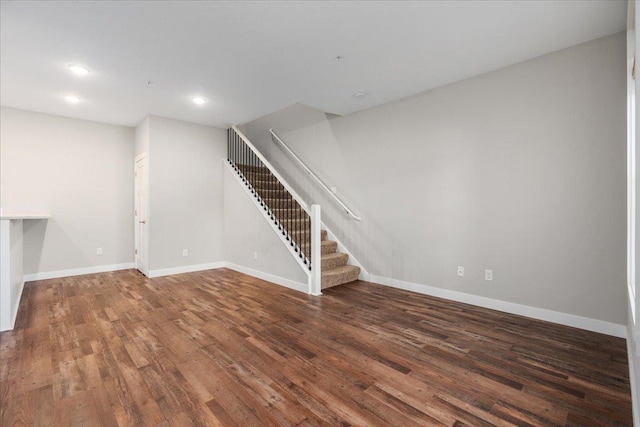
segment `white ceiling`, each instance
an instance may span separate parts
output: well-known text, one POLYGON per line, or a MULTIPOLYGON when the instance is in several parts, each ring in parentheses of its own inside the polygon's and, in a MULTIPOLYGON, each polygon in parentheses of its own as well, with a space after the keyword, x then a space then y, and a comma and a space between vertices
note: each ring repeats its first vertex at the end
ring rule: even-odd
POLYGON ((217 126, 241 124, 295 103, 303 103, 327 112, 345 115, 626 29, 626 1, 611 0, 597 1, 497 1, 355 2, 302 1, 276 2, 55 2, 28 2, 2 1, 0 12, 0 105, 134 127, 148 114, 217 126), (77 63, 86 65, 92 72, 83 79, 71 74, 66 66, 77 63), (71 93, 82 97, 81 102, 72 106, 61 98, 71 93), (210 101, 199 108, 189 98, 197 93, 210 101), (364 98, 353 97, 354 92, 368 93, 364 98))

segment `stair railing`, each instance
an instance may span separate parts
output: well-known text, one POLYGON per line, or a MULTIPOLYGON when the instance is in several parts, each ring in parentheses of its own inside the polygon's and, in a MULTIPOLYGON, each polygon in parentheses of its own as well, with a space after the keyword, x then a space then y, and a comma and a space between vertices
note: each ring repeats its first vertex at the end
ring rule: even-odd
POLYGON ((314 204, 310 209, 307 205, 259 151, 235 126, 228 130, 228 162, 249 189, 252 195, 259 202, 260 206, 275 224, 283 240, 287 242, 311 274, 309 284, 309 294, 320 295, 320 226, 320 206, 314 204))
POLYGON ((352 210, 348 208, 344 202, 332 191, 329 188, 295 153, 290 149, 274 131, 273 128, 269 130, 273 142, 280 145, 293 159, 295 159, 302 169, 314 179, 339 206, 341 206, 348 216, 354 220, 361 221, 361 218, 354 214, 352 210))

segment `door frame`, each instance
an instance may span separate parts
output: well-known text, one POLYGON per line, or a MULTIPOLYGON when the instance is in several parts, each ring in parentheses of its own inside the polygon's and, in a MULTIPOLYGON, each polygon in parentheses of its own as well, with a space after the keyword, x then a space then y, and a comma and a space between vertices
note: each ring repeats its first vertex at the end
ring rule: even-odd
POLYGON ((148 240, 149 208, 149 196, 148 192, 149 188, 148 175, 148 152, 144 152, 135 157, 133 166, 134 170, 134 213, 133 217, 134 225, 134 264, 136 269, 148 277, 149 275, 148 240), (137 163, 143 159, 146 160, 146 179, 144 180, 145 186, 145 202, 147 214, 146 217, 146 221, 147 231, 144 236, 145 242, 141 241, 138 223, 138 215, 139 209, 137 192, 139 183, 137 173, 137 163), (138 265, 138 260, 137 251, 143 247, 147 247, 146 260, 146 266, 138 265))

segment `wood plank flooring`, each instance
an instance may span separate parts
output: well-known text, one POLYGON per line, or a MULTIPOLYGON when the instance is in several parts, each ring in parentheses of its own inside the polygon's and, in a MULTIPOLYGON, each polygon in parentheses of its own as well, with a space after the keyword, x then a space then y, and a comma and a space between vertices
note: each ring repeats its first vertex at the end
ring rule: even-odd
POLYGON ((0 334, 0 425, 75 426, 317 426, 632 426, 631 405, 625 340, 362 282, 330 289, 321 297, 311 297, 226 269, 218 270, 149 279, 132 270, 34 282, 26 285, 15 330, 0 334))

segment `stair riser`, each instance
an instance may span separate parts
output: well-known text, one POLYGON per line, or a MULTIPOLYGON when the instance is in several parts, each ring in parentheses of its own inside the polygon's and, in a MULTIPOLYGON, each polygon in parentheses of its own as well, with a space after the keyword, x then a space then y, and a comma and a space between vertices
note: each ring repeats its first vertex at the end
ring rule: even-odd
POLYGON ((294 200, 284 200, 266 199, 267 198, 263 199, 270 209, 278 209, 282 208, 284 209, 291 208, 295 208, 299 206, 294 200))
POLYGON ((257 166, 239 163, 236 163, 236 166, 243 171, 261 172, 265 173, 270 171, 268 168, 264 166, 257 166))
POLYGON ((342 256, 338 257, 334 257, 326 259, 324 258, 323 257, 321 267, 323 271, 326 270, 339 267, 346 265, 348 260, 348 256, 345 254, 339 254, 342 256))
POLYGON ((328 242, 327 244, 323 243, 321 246, 321 254, 328 254, 336 252, 337 248, 337 243, 335 242, 328 242))
POLYGON ((252 185, 256 190, 261 192, 264 191, 275 191, 280 189, 283 188, 279 183, 275 182, 257 181, 259 182, 253 182, 252 185))
POLYGON ((292 199, 292 197, 289 193, 285 191, 275 190, 265 190, 257 189, 257 190, 261 196, 261 197, 269 199, 279 200, 288 199, 292 199))
POLYGON ((240 166, 239 165, 238 170, 245 175, 262 176, 275 176, 268 170, 258 170, 260 171, 245 168, 245 167, 240 166))
POLYGON ((264 166, 260 166, 246 165, 239 163, 235 164, 239 169, 244 170, 257 172, 268 173, 269 169, 268 168, 264 166))
POLYGON ((241 171, 244 176, 253 181, 258 181, 256 180, 265 181, 275 180, 277 181, 275 177, 272 175, 268 173, 258 173, 246 171, 241 171))
POLYGON ((297 207, 299 208, 289 209, 282 209, 276 208, 272 209, 273 212, 280 217, 291 216, 295 217, 297 215, 301 212, 303 212, 302 208, 297 207))

